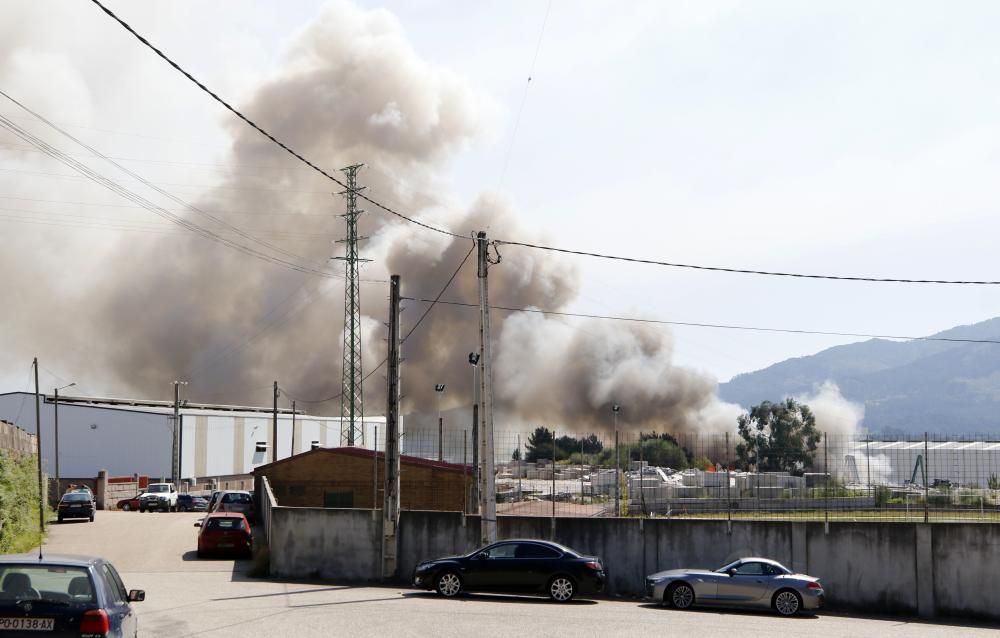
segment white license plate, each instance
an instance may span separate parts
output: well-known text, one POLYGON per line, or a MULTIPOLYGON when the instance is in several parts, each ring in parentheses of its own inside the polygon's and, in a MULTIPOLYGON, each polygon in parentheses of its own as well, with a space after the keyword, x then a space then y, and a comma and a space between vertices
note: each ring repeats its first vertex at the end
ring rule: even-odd
POLYGON ((71 504, 71 508, 80 508, 84 506, 81 504, 71 504))
POLYGON ((54 628, 54 619, 50 618, 20 618, 0 617, 0 630, 40 631, 52 631, 54 628))

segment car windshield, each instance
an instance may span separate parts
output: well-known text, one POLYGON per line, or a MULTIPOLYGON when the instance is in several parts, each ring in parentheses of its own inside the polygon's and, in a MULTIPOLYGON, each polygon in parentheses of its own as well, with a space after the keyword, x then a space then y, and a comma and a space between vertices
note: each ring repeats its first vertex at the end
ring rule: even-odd
POLYGON ((91 496, 87 493, 78 492, 76 493, 70 493, 63 495, 62 500, 64 502, 87 502, 91 500, 91 496))
POLYGON ((7 601, 29 599, 41 599, 53 602, 91 604, 94 600, 93 587, 86 568, 52 565, 31 565, 0 563, 0 600, 7 601))
POLYGON ((148 492, 153 493, 168 492, 168 485, 158 485, 154 484, 149 486, 147 490, 148 492))
POLYGON ((222 498, 222 502, 228 504, 232 503, 241 504, 252 504, 252 499, 249 494, 239 493, 227 493, 222 498))

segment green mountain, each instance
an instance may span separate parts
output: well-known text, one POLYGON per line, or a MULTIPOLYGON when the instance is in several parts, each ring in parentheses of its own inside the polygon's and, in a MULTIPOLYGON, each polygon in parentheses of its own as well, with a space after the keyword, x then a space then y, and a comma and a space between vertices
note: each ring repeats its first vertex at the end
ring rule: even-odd
MULTIPOLYGON (((1000 434, 1000 344, 959 343, 936 341, 893 342, 882 339, 873 340, 830 348, 814 355, 786 360, 759 371, 738 375, 720 386, 720 395, 724 400, 748 407, 764 400, 777 400, 787 396, 809 394, 825 381, 836 382, 845 398, 865 406, 864 426, 872 432, 894 434, 920 434, 924 432, 946 435, 1000 434)), ((940 338, 1000 340, 1000 317, 975 324, 956 327, 931 336, 940 338)))

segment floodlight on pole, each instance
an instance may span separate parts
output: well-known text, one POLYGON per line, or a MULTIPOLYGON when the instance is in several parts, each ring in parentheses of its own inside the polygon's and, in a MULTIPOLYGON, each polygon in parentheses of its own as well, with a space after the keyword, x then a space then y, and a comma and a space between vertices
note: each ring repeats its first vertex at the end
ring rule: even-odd
POLYGON ((438 399, 437 403, 438 405, 438 460, 443 462, 443 421, 441 411, 441 400, 443 396, 445 388, 445 384, 435 384, 434 388, 438 399))

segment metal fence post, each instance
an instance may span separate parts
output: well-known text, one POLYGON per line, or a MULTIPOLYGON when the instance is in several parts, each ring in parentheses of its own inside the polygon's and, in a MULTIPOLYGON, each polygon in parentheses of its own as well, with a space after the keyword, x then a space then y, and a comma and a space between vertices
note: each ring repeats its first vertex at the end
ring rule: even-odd
POLYGON ((924 523, 929 523, 929 499, 928 476, 929 457, 928 452, 928 436, 925 431, 924 440, 924 460, 922 469, 924 482, 924 523))
POLYGON ((825 533, 829 533, 829 510, 830 484, 831 474, 829 464, 829 442, 828 433, 824 432, 824 453, 825 457, 824 464, 824 469, 826 476, 826 485, 824 502, 825 508, 824 515, 825 529, 825 533))
POLYGON ((729 437, 729 433, 726 431, 725 438, 726 449, 725 454, 726 459, 725 463, 726 479, 727 517, 727 532, 731 534, 732 530, 732 507, 729 462, 730 456, 729 437))

